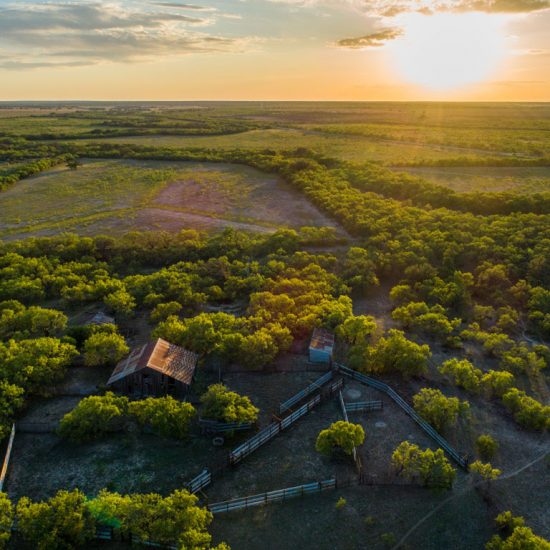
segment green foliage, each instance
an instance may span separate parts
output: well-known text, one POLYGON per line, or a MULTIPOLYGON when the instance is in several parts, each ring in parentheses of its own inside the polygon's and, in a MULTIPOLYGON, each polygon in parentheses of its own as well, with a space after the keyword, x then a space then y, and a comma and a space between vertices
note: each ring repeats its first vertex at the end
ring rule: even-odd
POLYGON ((328 428, 321 431, 318 436, 316 442, 316 450, 321 453, 327 455, 331 455, 338 449, 351 456, 354 447, 362 445, 365 439, 365 434, 364 430, 360 424, 355 424, 344 421, 337 421, 328 428))
POLYGON ((253 405, 248 397, 239 395, 235 392, 230 391, 227 387, 222 384, 214 384, 209 387, 206 393, 201 396, 202 409, 200 414, 205 418, 212 419, 228 423, 235 422, 243 423, 248 422, 254 422, 257 420, 259 409, 253 405))
POLYGON ((501 470, 492 467, 490 463, 483 463, 477 459, 469 465, 469 471, 474 474, 478 475, 482 480, 487 481, 491 481, 496 479, 502 474, 501 470))
POLYGON ((15 415, 24 405, 24 400, 23 398, 24 390, 18 386, 11 384, 4 380, 0 380, 0 439, 4 439, 10 432, 15 415))
POLYGON ((46 336, 55 336, 61 333, 65 329, 67 321, 67 317, 60 311, 33 306, 27 308, 15 300, 0 303, 0 339, 22 339, 46 336))
POLYGON ((64 343, 57 339, 44 337, 28 340, 15 341, 11 340, 4 344, 0 342, 0 377, 8 382, 22 387, 27 393, 34 394, 46 395, 49 387, 63 379, 67 367, 78 353, 73 345, 64 343))
POLYGON ((347 501, 345 498, 341 497, 340 497, 336 503, 335 507, 337 510, 341 510, 342 509, 347 505, 347 501))
POLYGON ((456 476, 456 471, 446 458, 442 449, 437 449, 435 452, 428 448, 423 451, 416 445, 404 440, 396 449, 392 455, 392 464, 398 474, 403 476, 410 480, 418 480, 426 487, 451 488, 456 476))
POLYGON ((113 366, 129 353, 129 348, 126 343, 124 338, 120 334, 112 333, 96 332, 87 339, 84 344, 84 360, 86 365, 91 366, 96 366, 100 365, 113 366))
POLYGON ((6 493, 0 492, 0 549, 6 548, 11 537, 12 526, 14 519, 14 510, 11 502, 6 493))
POLYGON ((78 442, 84 442, 99 438, 106 433, 120 429, 128 410, 128 398, 115 396, 112 392, 108 392, 103 396, 92 396, 82 399, 76 407, 61 419, 58 433, 63 437, 78 442))
POLYGON ((482 434, 477 438, 476 443, 476 449, 479 456, 484 460, 488 460, 492 459, 495 455, 497 451, 499 446, 497 441, 491 436, 487 434, 482 434))
POLYGON ((424 302, 411 302, 407 304, 397 308, 392 313, 392 317, 397 320, 406 328, 415 329, 440 338, 448 337, 460 324, 460 318, 449 320, 446 315, 445 308, 438 304, 431 307, 424 302))
POLYGON ((480 391, 481 380, 483 376, 482 371, 474 367, 472 363, 466 359, 460 360, 454 358, 444 362, 439 368, 440 373, 451 378, 454 384, 472 393, 476 393, 480 391))
POLYGON ((481 377, 481 384, 488 396, 493 397, 491 396, 502 397, 513 385, 515 380, 514 375, 508 372, 490 370, 481 377))
POLYGON ((406 338, 402 331, 392 329, 372 347, 362 346, 354 346, 350 351, 350 364, 359 370, 376 373, 397 372, 407 378, 420 375, 427 371, 427 362, 431 354, 429 345, 420 345, 406 338))
POLYGON ((337 335, 348 344, 352 345, 365 344, 370 336, 376 331, 377 325, 373 316, 360 315, 358 316, 350 316, 341 324, 337 327, 337 335))
POLYGON ((168 317, 178 315, 182 309, 183 305, 176 301, 171 301, 167 303, 161 303, 157 304, 151 313, 151 320, 157 323, 163 321, 165 321, 168 317))
POLYGON ((539 536, 535 535, 531 528, 525 526, 525 520, 521 517, 514 517, 509 510, 498 515, 495 520, 499 530, 503 531, 503 535, 494 535, 491 539, 485 546, 486 550, 550 550, 550 542, 539 536))
POLYGON ((516 421, 521 425, 530 429, 543 431, 550 426, 550 406, 545 406, 533 398, 528 396, 525 392, 521 391, 516 388, 510 388, 502 397, 502 401, 505 407, 512 412, 516 421))
POLYGON ((116 314, 124 316, 130 316, 136 307, 135 299, 125 290, 121 288, 105 296, 104 302, 107 307, 116 314))
POLYGON ((178 401, 169 396, 158 398, 148 398, 144 400, 134 401, 129 403, 128 410, 129 414, 134 416, 142 426, 150 426, 157 433, 166 437, 172 437, 182 439, 187 436, 190 422, 196 413, 195 409, 190 403, 178 401))
POLYGON ((53 497, 46 501, 38 502, 32 502, 28 497, 22 497, 17 504, 17 522, 18 530, 24 541, 38 550, 68 550, 82 547, 95 536, 95 527, 93 519, 86 506, 86 498, 79 490, 69 491, 60 491, 53 497))
POLYGON ((458 398, 448 398, 439 390, 431 388, 423 388, 417 394, 413 396, 414 409, 428 422, 437 430, 443 430, 448 427, 456 424, 459 415, 465 415, 469 410, 469 404, 466 400, 461 402, 458 398))
POLYGON ((212 520, 212 514, 205 509, 198 506, 198 498, 184 490, 178 490, 164 498, 158 494, 141 494, 121 495, 103 490, 88 505, 91 513, 97 521, 103 524, 110 525, 126 533, 131 532, 135 536, 145 541, 150 541, 161 544, 172 545, 175 541, 183 549, 206 549, 210 548, 211 537, 207 529, 212 520))

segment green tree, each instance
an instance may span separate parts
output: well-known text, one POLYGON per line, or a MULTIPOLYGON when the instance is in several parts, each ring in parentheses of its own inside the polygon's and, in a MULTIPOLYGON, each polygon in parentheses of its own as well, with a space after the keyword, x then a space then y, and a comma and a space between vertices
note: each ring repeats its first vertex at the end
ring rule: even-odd
POLYGON ((132 295, 124 289, 119 289, 107 295, 103 301, 108 308, 116 314, 124 316, 130 316, 133 312, 136 306, 136 303, 132 295))
POLYGON ((115 333, 109 333, 98 332, 91 335, 84 343, 84 360, 86 365, 91 366, 96 366, 100 365, 113 366, 129 353, 129 348, 126 343, 124 338, 120 335, 115 333))
POLYGON ((532 429, 542 431, 550 426, 550 406, 546 406, 516 388, 512 388, 503 395, 502 400, 503 404, 512 412, 516 421, 523 426, 532 429))
POLYGON ((171 316, 175 316, 179 314, 183 307, 179 302, 173 301, 169 301, 171 302, 157 304, 151 313, 150 317, 153 322, 158 323, 167 319, 171 316))
POLYGON ((492 459, 495 455, 497 451, 499 446, 497 441, 491 436, 487 434, 482 434, 477 438, 476 443, 476 449, 479 456, 484 460, 488 460, 492 459))
POLYGON ((363 315, 348 317, 342 324, 337 327, 337 335, 347 343, 351 345, 365 344, 370 336, 376 331, 377 325, 374 317, 363 315))
POLYGON ((444 375, 450 377, 456 386, 463 388, 467 391, 473 393, 479 392, 483 374, 481 370, 474 367, 472 363, 466 359, 460 360, 454 358, 444 362, 439 368, 439 372, 444 375))
POLYGON ((11 533, 14 519, 14 508, 6 493, 0 492, 0 549, 6 548, 11 537, 11 533))
POLYGON ((18 386, 11 384, 4 380, 0 381, 0 439, 3 439, 10 433, 15 414, 23 407, 24 403, 24 397, 23 399, 24 390, 18 386))
POLYGON ((92 396, 82 399, 74 409, 65 415, 60 421, 59 434, 63 437, 78 442, 84 442, 99 438, 106 433, 119 429, 128 412, 128 398, 123 396, 117 397, 113 392, 108 392, 103 396, 92 396))
POLYGON ((420 345, 407 339, 402 331, 393 329, 388 332, 387 337, 382 337, 370 351, 370 356, 366 368, 375 372, 399 372, 406 378, 423 374, 427 371, 427 362, 431 354, 430 349, 428 345, 420 345))
POLYGON ((318 436, 316 442, 316 450, 321 453, 327 455, 331 455, 337 450, 341 450, 348 455, 352 454, 353 448, 363 444, 365 438, 365 434, 364 430, 360 424, 355 424, 344 421, 337 421, 328 428, 321 431, 318 436))
POLYGON ((143 400, 130 402, 128 408, 129 414, 135 416, 140 424, 144 426, 151 426, 155 432, 166 437, 173 437, 181 439, 185 438, 188 434, 189 425, 196 412, 194 408, 190 403, 177 401, 169 395, 165 397, 155 398, 151 397, 143 400))
POLYGON ((417 394, 413 396, 413 404, 416 411, 437 430, 442 430, 447 427, 455 424, 459 415, 464 415, 469 409, 469 405, 467 401, 461 401, 454 397, 448 398, 439 390, 431 388, 423 388, 417 394))
POLYGON ((490 397, 496 396, 497 397, 501 397, 512 387, 515 380, 514 375, 508 372, 491 370, 482 376, 481 380, 481 384, 486 394, 490 397))
POLYGON ((419 480, 424 486, 448 488, 452 487, 456 475, 456 471, 451 465, 445 456, 442 449, 438 449, 434 451, 428 448, 423 451, 416 445, 404 440, 396 449, 392 455, 392 464, 398 474, 412 480, 419 480))
POLYGON ((28 497, 22 497, 17 504, 17 522, 18 530, 24 541, 38 550, 68 550, 82 547, 95 536, 95 525, 93 519, 86 506, 86 498, 79 490, 69 491, 60 491, 53 497, 46 501, 38 502, 32 502, 28 497))
POLYGON ((230 390, 222 384, 214 384, 209 387, 206 393, 201 396, 202 408, 202 417, 230 423, 235 422, 243 423, 248 422, 254 422, 257 420, 259 409, 255 407, 247 396, 242 396, 230 390))
POLYGON ((496 479, 502 474, 501 470, 492 467, 491 463, 483 463, 477 460, 469 465, 469 471, 479 476, 483 480, 488 482, 496 479))

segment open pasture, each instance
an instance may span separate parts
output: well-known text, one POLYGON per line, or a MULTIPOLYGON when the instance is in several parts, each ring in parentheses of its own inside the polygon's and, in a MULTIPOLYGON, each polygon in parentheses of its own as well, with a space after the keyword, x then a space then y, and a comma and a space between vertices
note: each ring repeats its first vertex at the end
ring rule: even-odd
POLYGON ((280 227, 298 227, 306 225, 334 225, 305 199, 279 179, 247 167, 232 165, 165 162, 109 161, 87 161, 76 171, 60 167, 21 182, 0 195, 0 208, 3 214, 0 224, 0 237, 53 234, 66 230, 87 234, 110 232, 118 233, 135 229, 156 229, 177 230, 185 228, 212 229, 229 226, 258 231, 270 231, 280 227))
POLYGON ((418 176, 427 181, 450 188, 457 192, 493 192, 506 191, 524 194, 544 192, 550 192, 550 167, 481 167, 423 167, 397 168, 401 172, 406 172, 412 175, 418 176))

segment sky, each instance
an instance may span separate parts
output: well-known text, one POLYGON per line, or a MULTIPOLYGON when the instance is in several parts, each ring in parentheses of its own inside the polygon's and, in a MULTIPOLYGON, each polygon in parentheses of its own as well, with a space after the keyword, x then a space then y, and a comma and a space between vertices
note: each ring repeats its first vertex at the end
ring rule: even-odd
POLYGON ((405 100, 550 101, 550 0, 206 0, 172 1, 157 0, 69 1, 0 1, 0 100, 405 100))

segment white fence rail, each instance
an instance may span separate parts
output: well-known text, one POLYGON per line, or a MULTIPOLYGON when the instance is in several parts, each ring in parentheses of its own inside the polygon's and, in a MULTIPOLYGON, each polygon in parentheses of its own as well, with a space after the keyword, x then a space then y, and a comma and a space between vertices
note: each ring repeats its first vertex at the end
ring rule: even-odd
POLYGON ((332 379, 334 375, 334 371, 331 370, 312 383, 303 390, 293 396, 286 401, 281 404, 279 408, 279 414, 283 414, 290 409, 297 403, 306 397, 310 395, 321 388, 321 387, 332 379))

